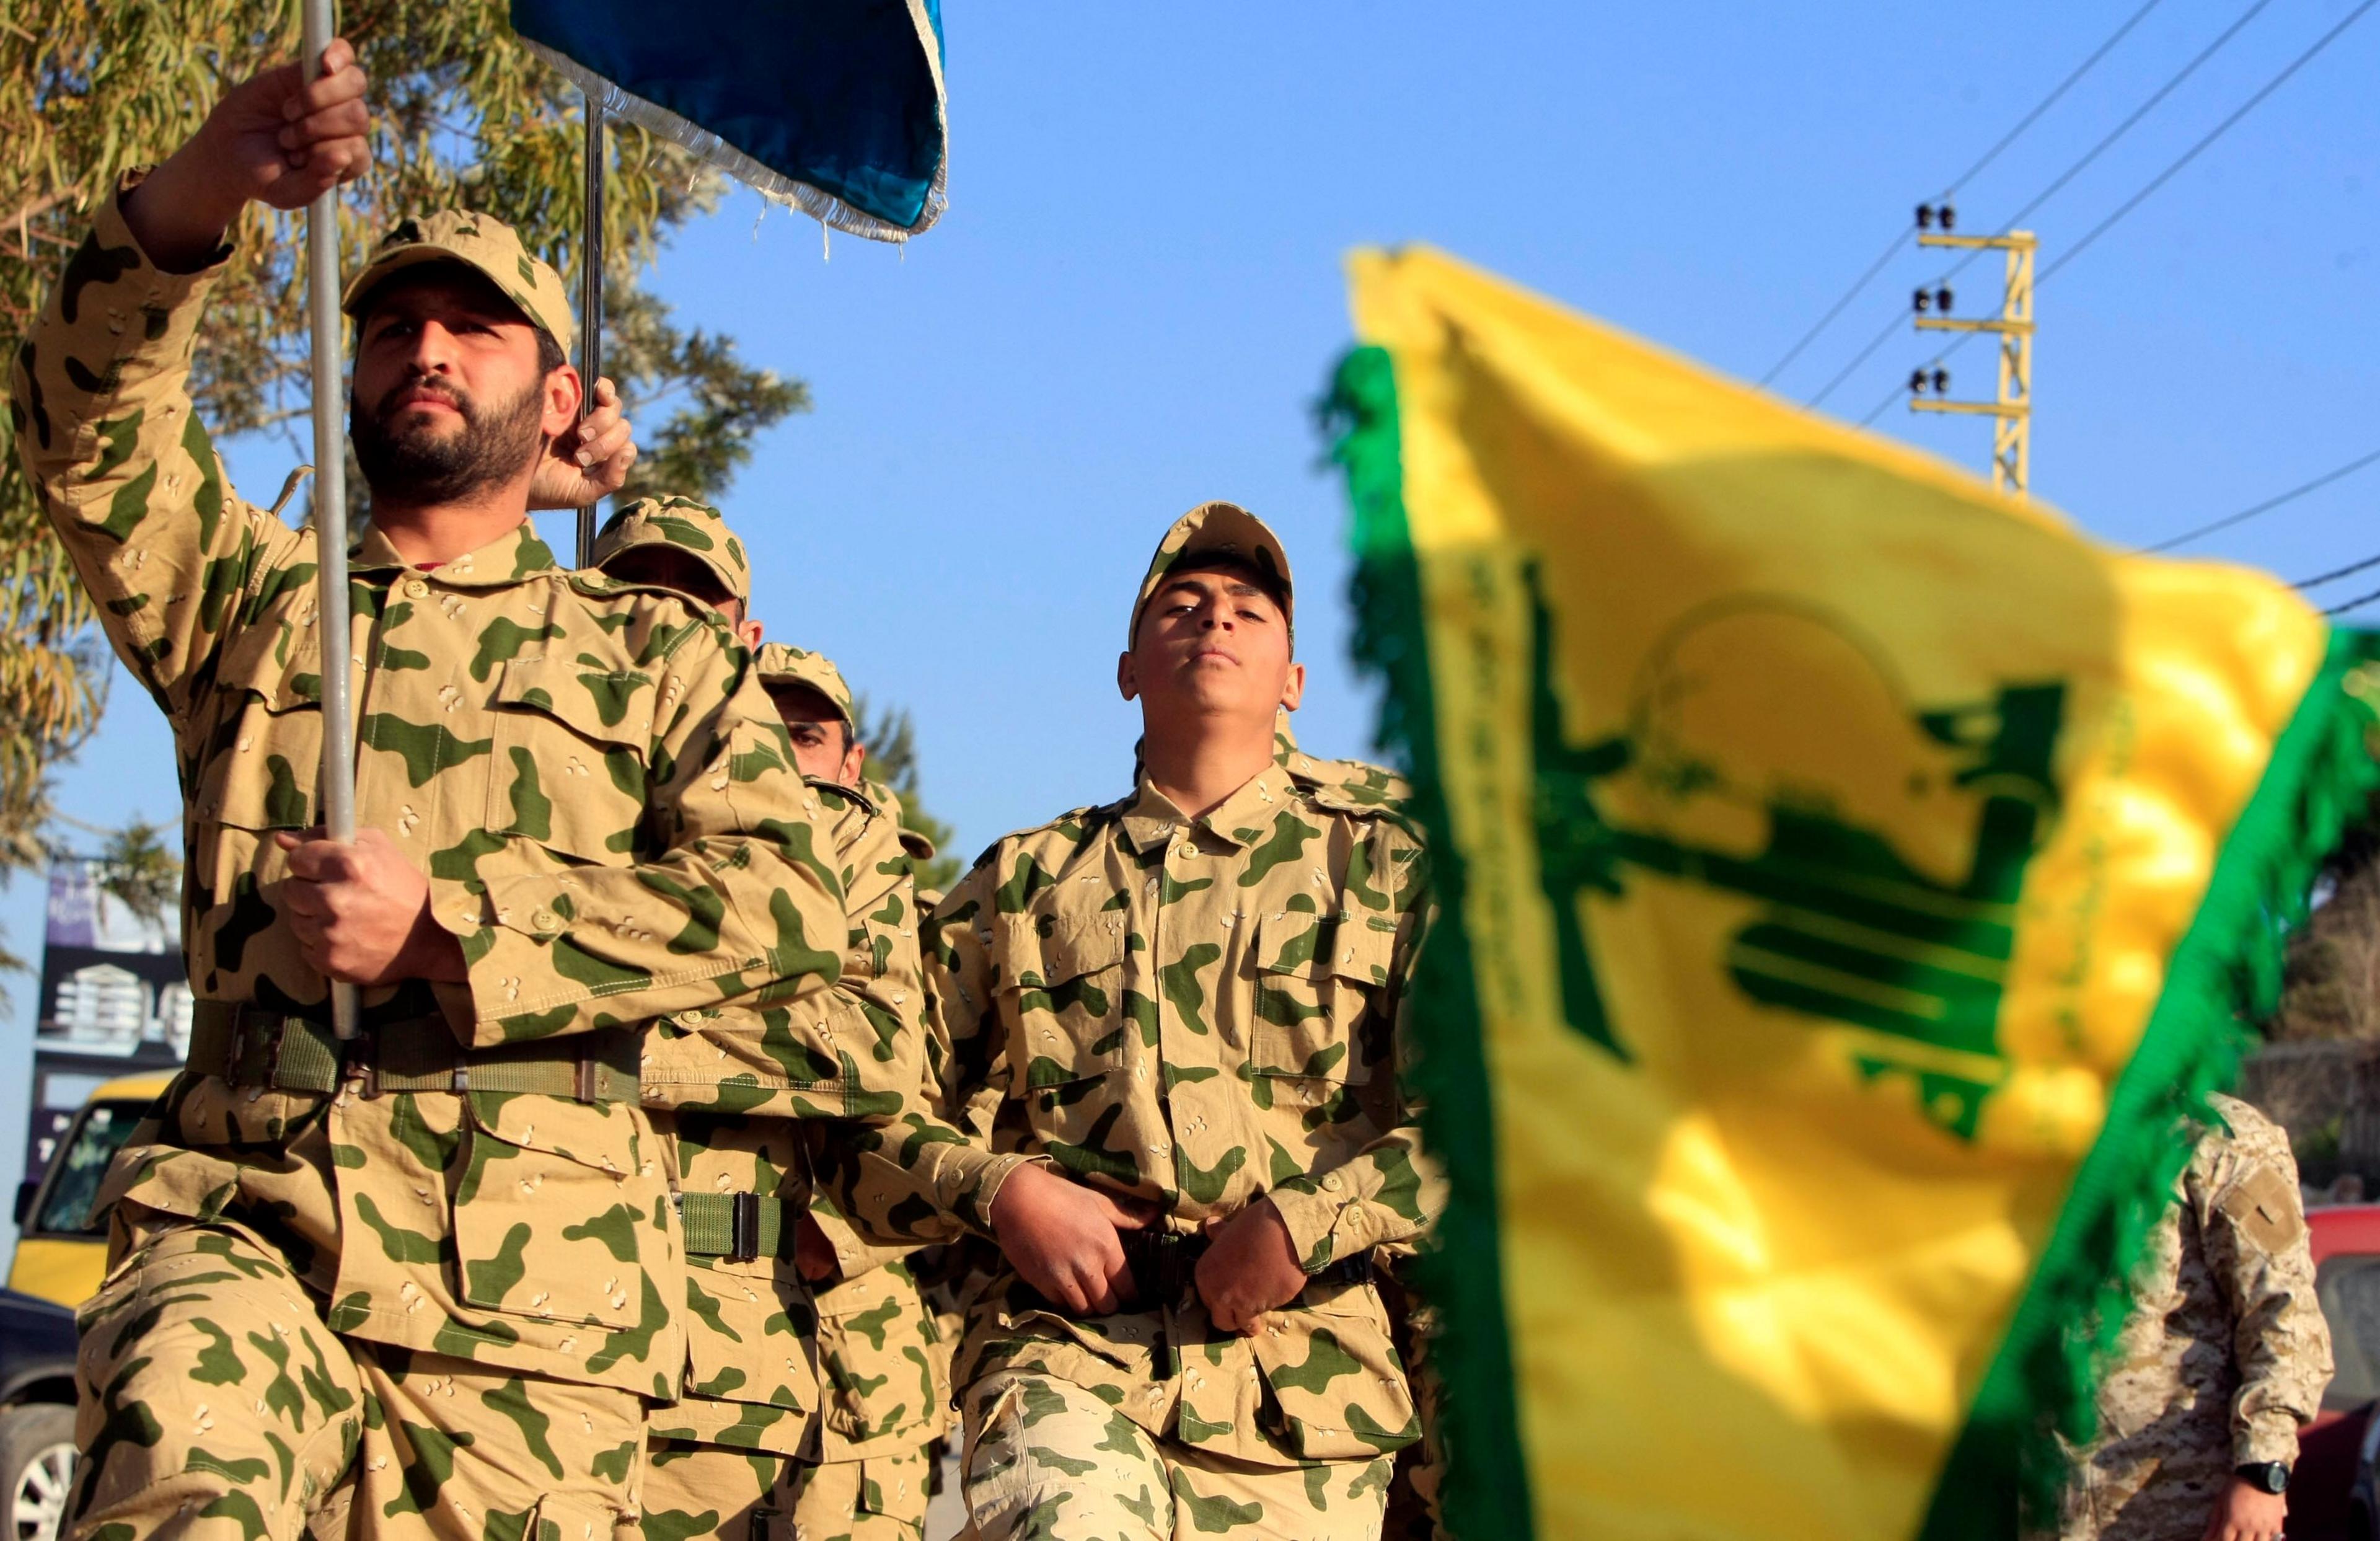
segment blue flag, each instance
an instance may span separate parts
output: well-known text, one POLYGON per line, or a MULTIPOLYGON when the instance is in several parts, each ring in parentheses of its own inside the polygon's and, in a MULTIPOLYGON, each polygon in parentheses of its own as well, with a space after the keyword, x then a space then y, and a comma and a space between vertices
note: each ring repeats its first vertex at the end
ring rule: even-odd
POLYGON ((704 0, 658 6, 650 0, 511 0, 511 24, 536 53, 589 91, 606 112, 662 134, 771 197, 792 202, 835 228, 876 239, 900 241, 930 226, 945 207, 946 121, 940 0, 704 0))

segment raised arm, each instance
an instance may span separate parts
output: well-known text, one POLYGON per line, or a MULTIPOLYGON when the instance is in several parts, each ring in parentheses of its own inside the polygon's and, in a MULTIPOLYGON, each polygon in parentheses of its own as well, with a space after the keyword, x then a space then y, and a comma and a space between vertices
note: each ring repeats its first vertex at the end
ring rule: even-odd
POLYGON ((302 538, 235 494, 187 393, 190 360, 206 294, 225 255, 225 230, 250 199, 292 209, 361 169, 365 157, 364 79, 343 41, 327 49, 323 77, 307 86, 296 63, 262 73, 226 94, 193 139, 148 176, 128 176, 77 248, 14 362, 10 388, 18 454, 98 611, 117 654, 162 706, 176 712, 210 675, 220 647, 251 601, 313 577, 302 538))

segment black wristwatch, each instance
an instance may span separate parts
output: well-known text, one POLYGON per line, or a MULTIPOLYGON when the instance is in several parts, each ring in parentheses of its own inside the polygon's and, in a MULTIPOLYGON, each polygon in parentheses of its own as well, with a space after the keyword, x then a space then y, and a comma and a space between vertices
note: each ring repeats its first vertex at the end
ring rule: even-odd
POLYGON ((2287 1491, 2291 1469, 2285 1463, 2279 1462, 2247 1462, 2235 1468, 2235 1474, 2260 1490, 2277 1495, 2287 1491))

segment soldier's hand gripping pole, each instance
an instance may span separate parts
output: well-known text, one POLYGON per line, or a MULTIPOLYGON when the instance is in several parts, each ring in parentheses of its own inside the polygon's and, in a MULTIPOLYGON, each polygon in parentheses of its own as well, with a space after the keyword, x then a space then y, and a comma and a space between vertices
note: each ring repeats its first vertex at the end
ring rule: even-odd
MULTIPOLYGON (((335 184, 312 201, 307 218, 313 440, 315 467, 314 520, 319 550, 319 613, 324 664, 322 680, 323 735, 320 781, 322 820, 329 839, 352 844, 356 834, 354 786, 355 748, 349 660, 352 647, 348 585, 345 455, 338 195, 335 184)), ((322 74, 323 53, 334 36, 332 0, 303 0, 304 78, 310 82, 322 74)), ((330 985, 334 1035, 351 1040, 358 1032, 359 1004, 357 986, 334 980, 330 985)))

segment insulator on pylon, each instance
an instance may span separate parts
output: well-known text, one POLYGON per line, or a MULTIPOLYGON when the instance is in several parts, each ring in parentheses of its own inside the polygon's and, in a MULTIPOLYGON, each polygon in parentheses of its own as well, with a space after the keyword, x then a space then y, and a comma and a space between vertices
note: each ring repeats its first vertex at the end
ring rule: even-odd
POLYGON ((1912 304, 1915 311, 1922 314, 1928 309, 1930 299, 1928 291, 1922 287, 1913 290, 1912 304))
POLYGON ((1953 291, 1946 285, 1937 288, 1934 295, 1935 309, 1939 312, 1946 314, 1951 310, 1953 299, 1953 291))
POLYGON ((1925 388, 1926 377, 1923 369, 1912 370, 1909 384, 1909 389, 1912 394, 1923 394, 1925 388))
POLYGON ((1955 224, 1955 211, 1952 205, 1947 201, 1938 208, 1937 216, 1941 229, 1947 232, 1952 230, 1955 224))
POLYGON ((1931 380, 1933 390, 1938 394, 1947 393, 1950 377, 1947 369, 1937 368, 1932 371, 1931 380))
POLYGON ((1916 207, 1915 216, 1917 227, 1922 230, 1931 229, 1934 212, 1930 205, 1922 203, 1916 207))

